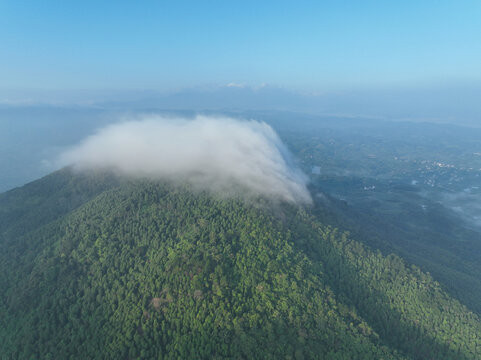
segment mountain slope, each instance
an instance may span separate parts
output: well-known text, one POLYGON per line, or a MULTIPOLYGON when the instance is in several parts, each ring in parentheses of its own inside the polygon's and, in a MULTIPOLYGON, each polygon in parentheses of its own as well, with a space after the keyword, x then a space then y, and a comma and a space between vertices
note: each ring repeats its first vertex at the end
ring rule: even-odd
POLYGON ((481 324, 479 318, 449 296, 428 276, 394 256, 385 257, 366 248, 339 231, 323 224, 308 211, 286 204, 274 205, 264 200, 248 204, 236 199, 219 199, 204 193, 194 193, 186 187, 147 181, 128 182, 106 175, 74 175, 65 170, 0 196, 0 285, 4 290, 0 307, 0 345, 4 358, 256 358, 463 359, 477 359, 481 352, 481 324), (60 199, 71 205, 59 208, 60 199), (61 184, 60 191, 47 191, 61 184), (35 214, 43 214, 41 224, 35 214), (32 203, 34 193, 40 200, 32 203))

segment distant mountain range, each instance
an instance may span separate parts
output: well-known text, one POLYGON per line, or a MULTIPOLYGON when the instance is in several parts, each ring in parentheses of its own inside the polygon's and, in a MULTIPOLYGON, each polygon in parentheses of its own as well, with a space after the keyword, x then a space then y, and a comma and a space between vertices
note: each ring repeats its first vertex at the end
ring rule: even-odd
POLYGON ((319 92, 298 91, 268 84, 257 86, 231 83, 226 85, 211 85, 167 91, 151 90, 0 90, 0 108, 26 106, 91 107, 95 108, 125 110, 147 110, 152 109, 197 111, 212 110, 263 110, 290 111, 323 115, 376 118, 390 120, 427 121, 481 127, 481 109, 478 101, 481 96, 481 86, 474 84, 447 84, 440 86, 409 88, 398 87, 388 88, 359 89, 350 91, 338 90, 319 92))

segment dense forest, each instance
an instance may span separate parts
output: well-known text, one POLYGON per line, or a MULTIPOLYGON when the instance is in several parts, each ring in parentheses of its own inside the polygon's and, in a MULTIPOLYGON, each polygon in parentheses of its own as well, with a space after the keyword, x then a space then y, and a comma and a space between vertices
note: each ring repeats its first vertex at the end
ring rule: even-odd
POLYGON ((266 359, 481 359, 481 320, 428 274, 396 255, 383 253, 355 239, 334 221, 328 209, 319 209, 320 205, 304 208, 285 203, 275 203, 262 198, 247 202, 237 198, 219 198, 211 194, 191 190, 189 186, 144 180, 129 181, 107 174, 74 174, 64 169, 25 186, 0 195, 0 325, 1 358, 10 359, 209 359, 213 358, 266 359))

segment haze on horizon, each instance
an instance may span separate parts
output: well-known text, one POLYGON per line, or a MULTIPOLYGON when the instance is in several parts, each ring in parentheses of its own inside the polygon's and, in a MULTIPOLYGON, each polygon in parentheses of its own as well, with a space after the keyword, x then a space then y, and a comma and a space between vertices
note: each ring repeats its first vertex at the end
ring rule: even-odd
MULTIPOLYGON (((481 90, 481 3, 473 0, 456 2, 428 0, 423 2, 407 1, 397 3, 376 1, 274 2, 243 2, 239 4, 217 1, 207 4, 191 1, 180 1, 171 3, 148 1, 140 5, 129 2, 102 2, 84 1, 76 4, 57 1, 33 3, 7 1, 0 3, 0 104, 73 103, 80 101, 101 102, 110 100, 127 101, 149 95, 149 91, 171 94, 193 89, 202 95, 214 87, 260 89, 266 84, 314 99, 329 103, 336 113, 347 107, 346 114, 382 116, 389 111, 376 114, 371 110, 378 104, 387 104, 400 108, 407 108, 412 118, 416 109, 450 102, 451 118, 464 116, 462 104, 477 114, 479 109, 474 102, 481 90), (427 105, 410 103, 419 98, 426 98, 427 105), (402 96, 409 100, 396 102, 402 96)), ((251 100, 246 106, 255 106, 251 100)))

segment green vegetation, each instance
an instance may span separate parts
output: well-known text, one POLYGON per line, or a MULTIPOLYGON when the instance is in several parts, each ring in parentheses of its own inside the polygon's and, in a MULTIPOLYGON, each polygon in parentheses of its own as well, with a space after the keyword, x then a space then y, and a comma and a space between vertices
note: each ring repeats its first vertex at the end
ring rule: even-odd
POLYGON ((350 238, 349 234, 328 225, 332 222, 318 209, 300 209, 288 204, 272 204, 263 199, 247 204, 237 199, 220 199, 204 193, 193 193, 188 187, 148 181, 127 182, 104 174, 74 175, 65 169, 38 181, 0 196, 0 286, 3 290, 0 303, 0 344, 2 358, 41 359, 95 358, 102 359, 198 359, 202 358, 317 359, 479 359, 481 355, 481 322, 478 316, 448 294, 428 275, 394 255, 385 256, 350 238))
POLYGON ((278 128, 285 141, 299 159, 303 170, 311 176, 311 190, 320 205, 315 211, 324 223, 350 231, 355 239, 387 255, 393 253, 431 274, 451 296, 455 297, 477 314, 481 315, 481 214, 479 205, 481 198, 479 183, 481 176, 481 129, 435 124, 379 121, 364 119, 344 119, 300 118, 301 126, 297 122, 292 122, 293 114, 278 118, 280 114, 274 114, 271 120, 278 128), (313 166, 319 167, 319 174, 310 174, 313 166))

